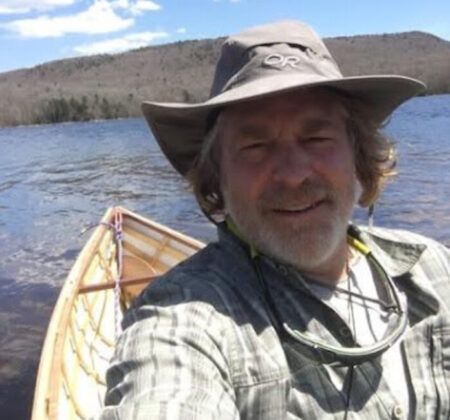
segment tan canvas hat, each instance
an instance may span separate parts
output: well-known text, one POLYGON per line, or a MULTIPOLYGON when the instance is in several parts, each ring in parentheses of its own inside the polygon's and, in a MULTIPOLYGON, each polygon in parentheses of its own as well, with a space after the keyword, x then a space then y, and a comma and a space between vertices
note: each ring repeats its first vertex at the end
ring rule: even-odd
POLYGON ((146 102, 142 104, 143 113, 160 147, 176 170, 185 175, 192 165, 201 147, 206 132, 209 116, 225 106, 296 89, 317 86, 327 86, 363 100, 373 109, 374 117, 381 122, 387 118, 399 104, 425 90, 425 85, 419 81, 408 77, 393 75, 379 75, 344 77, 322 40, 310 27, 299 21, 282 21, 271 24, 251 28, 226 40, 221 51, 209 99, 204 102, 195 104, 146 102))

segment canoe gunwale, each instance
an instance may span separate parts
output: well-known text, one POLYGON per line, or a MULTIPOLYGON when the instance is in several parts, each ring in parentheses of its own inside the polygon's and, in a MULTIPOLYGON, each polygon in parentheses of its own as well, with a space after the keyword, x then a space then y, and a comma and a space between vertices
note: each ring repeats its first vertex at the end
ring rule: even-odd
MULTIPOLYGON (((158 223, 140 216, 139 215, 121 207, 116 207, 116 210, 122 212, 124 216, 128 218, 150 227, 164 236, 168 236, 177 241, 182 243, 190 248, 198 249, 202 248, 206 245, 202 242, 192 238, 177 231, 162 225, 158 223)), ((126 220, 123 222, 126 223, 126 220)))

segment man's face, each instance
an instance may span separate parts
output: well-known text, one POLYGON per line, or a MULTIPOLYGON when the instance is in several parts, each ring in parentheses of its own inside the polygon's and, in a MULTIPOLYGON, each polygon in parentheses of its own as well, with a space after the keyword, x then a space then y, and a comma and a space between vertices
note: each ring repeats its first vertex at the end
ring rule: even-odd
POLYGON ((221 187, 225 202, 225 209, 245 237, 260 250, 311 274, 331 273, 340 259, 346 256, 346 229, 354 206, 356 180, 352 147, 346 127, 346 111, 335 94, 317 89, 278 95, 249 103, 232 106, 223 111, 219 123, 221 147, 221 187))

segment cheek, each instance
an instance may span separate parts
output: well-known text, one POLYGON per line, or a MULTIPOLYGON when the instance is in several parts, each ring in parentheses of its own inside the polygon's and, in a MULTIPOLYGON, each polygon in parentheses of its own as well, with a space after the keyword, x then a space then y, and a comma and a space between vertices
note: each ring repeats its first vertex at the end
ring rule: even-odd
POLYGON ((228 152, 224 152, 222 156, 220 167, 221 169, 220 184, 222 191, 232 189, 234 189, 236 170, 233 160, 228 152))
POLYGON ((355 172, 355 168, 353 156, 353 152, 348 144, 341 144, 343 145, 333 150, 330 150, 329 153, 322 155, 318 161, 320 164, 323 170, 335 175, 336 176, 342 178, 349 178, 354 176, 355 172))
POLYGON ((236 159, 225 159, 222 163, 221 188, 224 195, 231 196, 241 199, 241 202, 250 204, 250 202, 256 200, 264 187, 265 183, 263 173, 255 165, 243 164, 236 159))
POLYGON ((351 153, 349 153, 348 149, 340 149, 322 156, 321 159, 316 160, 315 170, 314 172, 328 182, 331 188, 334 188, 337 193, 354 203, 356 198, 360 196, 360 191, 356 191, 357 187, 357 181, 354 163, 354 160, 351 153))

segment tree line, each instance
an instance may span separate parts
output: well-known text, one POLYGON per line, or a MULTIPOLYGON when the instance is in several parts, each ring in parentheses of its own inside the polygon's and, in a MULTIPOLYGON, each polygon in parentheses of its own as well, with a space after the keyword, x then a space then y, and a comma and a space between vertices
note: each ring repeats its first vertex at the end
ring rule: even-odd
POLYGON ((72 97, 69 100, 63 97, 46 99, 41 104, 35 114, 33 124, 57 123, 71 121, 87 121, 95 119, 113 119, 126 115, 126 108, 121 102, 113 102, 104 97, 100 99, 97 94, 92 104, 86 96, 83 96, 79 99, 72 97))

